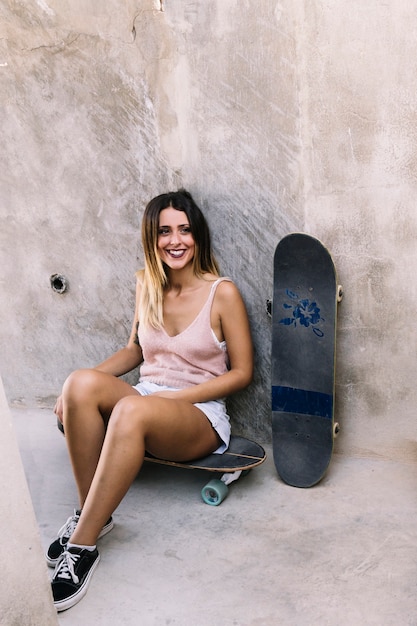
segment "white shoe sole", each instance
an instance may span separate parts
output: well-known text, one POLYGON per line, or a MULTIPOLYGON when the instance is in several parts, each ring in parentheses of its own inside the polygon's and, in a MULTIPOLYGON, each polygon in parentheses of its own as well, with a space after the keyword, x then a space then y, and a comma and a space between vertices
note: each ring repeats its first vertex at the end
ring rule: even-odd
POLYGON ((68 598, 64 600, 53 602, 57 612, 61 612, 70 608, 76 604, 84 597, 87 592, 90 581, 92 576, 94 572, 97 567, 100 560, 100 556, 99 554, 96 560, 95 560, 88 573, 82 585, 73 595, 68 598))

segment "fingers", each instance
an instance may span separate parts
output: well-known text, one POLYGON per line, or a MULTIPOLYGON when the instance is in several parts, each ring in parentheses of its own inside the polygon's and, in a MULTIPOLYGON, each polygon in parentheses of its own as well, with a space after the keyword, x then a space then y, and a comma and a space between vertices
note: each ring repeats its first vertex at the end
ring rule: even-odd
POLYGON ((63 423, 63 411, 62 396, 59 396, 56 401, 54 408, 54 412, 57 416, 61 423, 63 423))

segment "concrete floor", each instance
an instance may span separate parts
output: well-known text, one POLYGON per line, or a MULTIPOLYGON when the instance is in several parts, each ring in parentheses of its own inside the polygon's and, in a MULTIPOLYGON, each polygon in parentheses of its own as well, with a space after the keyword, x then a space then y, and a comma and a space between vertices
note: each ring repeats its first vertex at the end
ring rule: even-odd
MULTIPOLYGON (((101 560, 86 596, 78 605, 58 616, 61 626, 277 626, 356 626, 361 625, 394 626, 417 625, 417 502, 417 466, 383 459, 355 458, 335 455, 327 475, 319 485, 309 490, 291 488, 280 481, 276 474, 269 447, 267 461, 231 487, 229 497, 218 507, 207 506, 200 498, 200 489, 208 479, 205 473, 147 464, 116 512, 114 530, 99 541, 101 560)), ((64 439, 56 429, 54 415, 48 410, 13 409, 12 413, 43 545, 47 547, 76 504, 75 492, 64 439)))

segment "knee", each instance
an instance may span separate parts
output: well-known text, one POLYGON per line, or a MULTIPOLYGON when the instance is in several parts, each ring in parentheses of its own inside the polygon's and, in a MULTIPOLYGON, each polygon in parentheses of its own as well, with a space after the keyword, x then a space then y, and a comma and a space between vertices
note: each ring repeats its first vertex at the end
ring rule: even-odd
POLYGON ((71 373, 65 381, 62 392, 63 401, 67 403, 71 403, 80 401, 83 402, 92 397, 94 390, 97 389, 98 379, 97 374, 99 373, 94 370, 84 369, 80 369, 71 373))

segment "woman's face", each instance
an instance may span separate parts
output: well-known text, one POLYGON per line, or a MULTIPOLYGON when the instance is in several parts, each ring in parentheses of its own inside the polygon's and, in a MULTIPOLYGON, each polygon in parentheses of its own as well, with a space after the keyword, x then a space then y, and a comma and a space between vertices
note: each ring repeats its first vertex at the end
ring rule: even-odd
POLYGON ((158 252, 161 259, 169 268, 179 270, 191 263, 194 257, 195 249, 195 244, 188 219, 185 212, 169 207, 160 212, 159 218, 158 241, 158 252))

